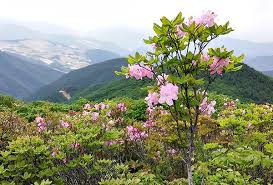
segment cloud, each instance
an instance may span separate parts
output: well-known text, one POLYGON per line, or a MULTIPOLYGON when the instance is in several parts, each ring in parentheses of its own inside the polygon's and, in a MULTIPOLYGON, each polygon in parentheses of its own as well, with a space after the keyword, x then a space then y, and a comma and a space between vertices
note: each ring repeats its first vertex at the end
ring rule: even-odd
POLYGON ((273 0, 182 0, 68 0, 7 0, 0 0, 0 16, 26 21, 42 22, 46 22, 64 26, 86 32, 92 30, 102 28, 122 26, 141 29, 147 29, 152 27, 152 23, 159 20, 160 16, 174 17, 178 11, 182 11, 186 15, 198 15, 207 9, 215 11, 219 16, 219 22, 229 20, 236 31, 232 36, 255 41, 273 41, 273 24, 271 23, 273 18, 273 0))

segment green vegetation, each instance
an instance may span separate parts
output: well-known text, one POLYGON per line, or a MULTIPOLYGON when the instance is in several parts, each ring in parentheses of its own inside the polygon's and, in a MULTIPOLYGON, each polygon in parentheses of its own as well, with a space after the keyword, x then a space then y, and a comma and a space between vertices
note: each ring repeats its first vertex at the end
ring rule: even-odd
MULTIPOLYGON (((186 172, 180 167, 183 163, 183 155, 175 146, 176 137, 174 134, 175 124, 168 113, 160 114, 160 109, 156 109, 154 121, 156 126, 150 127, 143 127, 147 120, 146 109, 146 103, 142 100, 134 100, 126 98, 121 98, 105 103, 110 105, 109 109, 97 110, 93 107, 94 103, 90 102, 91 109, 82 109, 87 102, 83 98, 72 104, 62 104, 38 101, 40 102, 27 103, 5 96, 0 96, 0 184, 71 184, 104 184, 108 185, 117 184, 162 184, 171 185, 176 184, 187 185, 186 172), (127 125, 132 125, 150 134, 142 140, 131 141, 127 136, 127 125), (38 132, 39 126, 35 120, 36 116, 41 116, 48 124, 43 132, 38 132), (119 112, 115 105, 121 102, 125 102, 127 108, 126 112, 119 112), (95 121, 91 119, 92 112, 100 112, 99 118, 95 121), (105 130, 105 125, 109 120, 113 120, 110 129, 105 130), (62 126, 60 120, 64 120, 71 125, 67 128, 62 126), (113 111, 109 118, 106 114, 109 110, 113 111), (84 111, 91 112, 84 117, 84 111)), ((217 184, 221 183, 241 185, 248 184, 268 184, 272 183, 273 156, 272 123, 273 111, 271 105, 260 105, 241 103, 225 105, 232 100, 227 97, 219 95, 211 95, 217 102, 217 111, 212 118, 206 117, 201 118, 198 133, 199 140, 196 146, 194 173, 195 184, 200 184, 202 180, 208 184, 217 184)))
MULTIPOLYGON (((242 69, 235 73, 224 74, 216 80, 216 82, 211 85, 210 90, 219 94, 223 94, 233 98, 244 102, 267 103, 273 103, 273 80, 259 72, 251 68, 246 65, 244 65, 242 69)), ((147 96, 146 86, 150 84, 148 80, 141 81, 121 79, 121 80, 110 82, 85 89, 81 92, 75 95, 75 99, 82 97, 94 101, 101 101, 105 99, 110 99, 118 97, 129 97, 135 99, 143 98, 147 96)))

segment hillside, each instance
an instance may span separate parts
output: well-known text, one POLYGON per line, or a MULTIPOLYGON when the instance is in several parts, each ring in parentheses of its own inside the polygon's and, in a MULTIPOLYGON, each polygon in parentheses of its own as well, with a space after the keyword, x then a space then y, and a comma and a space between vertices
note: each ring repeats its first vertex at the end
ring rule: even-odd
POLYGON ((123 58, 115 59, 110 60, 100 63, 92 65, 86 67, 81 69, 75 70, 61 77, 61 78, 50 84, 41 88, 27 99, 30 100, 47 100, 51 101, 60 102, 65 101, 65 99, 59 92, 60 90, 69 93, 72 97, 76 94, 82 91, 86 88, 95 86, 96 85, 119 79, 121 77, 117 77, 114 72, 120 69, 121 66, 127 65, 127 60, 123 58))
MULTIPOLYGON (((229 96, 235 99, 238 98, 242 101, 252 101, 258 103, 270 102, 271 104, 273 101, 273 80, 259 72, 248 66, 244 65, 240 71, 234 73, 226 74, 216 80, 211 87, 209 91, 213 91, 219 94, 224 94, 229 96)), ((138 88, 140 87, 144 88, 148 83, 144 81, 138 81, 131 79, 130 80, 124 79, 88 88, 81 92, 75 97, 84 97, 88 99, 93 100, 100 101, 104 99, 110 99, 116 97, 120 97, 124 96, 136 99, 147 96, 147 90, 138 88)))
POLYGON ((49 68, 45 66, 36 64, 31 61, 26 60, 28 59, 23 59, 23 57, 17 57, 4 52, 0 52, 0 93, 7 94, 14 96, 18 98, 22 98, 28 96, 39 88, 54 81, 63 75, 63 73, 49 68))
MULTIPOLYGON (((140 81, 120 79, 120 77, 115 76, 114 71, 120 70, 120 66, 127 65, 126 59, 114 59, 87 67, 68 73, 58 80, 38 90, 30 99, 33 100, 46 100, 58 102, 62 102, 67 100, 58 91, 63 90, 72 95, 72 99, 76 99, 80 97, 84 97, 89 99, 96 100, 111 99, 111 98, 124 96, 136 99, 146 96, 146 90, 138 88, 140 87, 145 87, 148 82, 146 81, 140 81)), ((250 67, 244 65, 243 69, 236 73, 225 74, 212 85, 211 90, 220 94, 224 94, 234 98, 238 98, 243 101, 253 101, 257 103, 268 102, 273 102, 273 80, 250 67)))
POLYGON ((273 70, 269 71, 262 71, 262 73, 268 76, 273 77, 273 70))

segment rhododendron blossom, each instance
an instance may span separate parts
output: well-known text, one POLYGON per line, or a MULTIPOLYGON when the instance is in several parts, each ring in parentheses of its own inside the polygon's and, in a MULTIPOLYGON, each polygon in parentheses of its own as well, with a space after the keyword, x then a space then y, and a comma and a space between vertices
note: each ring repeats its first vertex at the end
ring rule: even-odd
POLYGON ((205 61, 205 62, 209 61, 210 57, 207 53, 205 53, 201 55, 201 60, 205 61))
POLYGON ((181 30, 182 29, 182 25, 177 25, 176 28, 178 38, 179 37, 183 37, 186 33, 181 30))
POLYGON ((139 80, 143 78, 143 77, 147 77, 148 78, 153 79, 153 74, 152 69, 148 66, 141 66, 137 64, 133 65, 129 65, 128 68, 129 66, 129 75, 130 77, 134 77, 137 80, 139 80))
POLYGON ((85 110, 87 110, 91 109, 91 105, 89 104, 85 104, 84 107, 85 110))
POLYGON ((209 104, 208 101, 207 97, 205 97, 200 105, 199 109, 202 114, 210 116, 215 112, 214 106, 216 105, 216 101, 211 101, 209 104))
POLYGON ((164 85, 169 82, 166 80, 168 79, 168 75, 167 75, 163 73, 163 74, 157 76, 156 81, 157 79, 157 85, 164 85))
POLYGON ((126 111, 126 107, 124 103, 119 103, 117 106, 118 110, 119 108, 121 112, 125 112, 126 111))
POLYGON ((201 14, 201 17, 195 17, 197 18, 191 17, 189 18, 188 25, 191 25, 194 21, 197 26, 199 25, 203 25, 208 27, 212 27, 215 23, 215 19, 217 16, 214 12, 209 11, 205 12, 202 16, 201 14))
POLYGON ((80 146, 81 145, 77 142, 73 143, 72 143, 71 147, 74 148, 79 148, 80 146))
POLYGON ((158 93, 154 92, 150 93, 147 95, 149 96, 144 99, 146 100, 149 107, 153 107, 153 106, 158 104, 158 93))
POLYGON ((95 112, 93 112, 91 113, 92 119, 93 121, 97 121, 98 117, 99 117, 99 113, 95 112))
POLYGON ((62 120, 61 119, 60 123, 62 127, 67 128, 71 125, 69 123, 62 120))
POLYGON ((157 49, 157 47, 158 47, 156 43, 152 43, 151 45, 153 49, 157 49))
POLYGON ((216 73, 220 75, 222 75, 224 67, 228 66, 228 65, 230 62, 229 58, 225 59, 217 57, 213 57, 213 62, 214 63, 210 64, 209 68, 210 66, 210 74, 212 75, 216 73))
POLYGON ((37 124, 38 128, 38 132, 42 132, 47 129, 46 128, 47 125, 44 119, 45 118, 40 117, 36 117, 35 121, 37 124))
POLYGON ((129 140, 134 141, 140 140, 145 138, 149 136, 148 135, 145 131, 140 131, 139 129, 132 126, 127 126, 127 132, 129 139, 129 140))
POLYGON ((178 86, 174 85, 170 83, 169 83, 165 85, 162 85, 160 88, 160 97, 158 101, 160 102, 158 103, 164 104, 162 103, 166 103, 170 106, 173 105, 173 100, 177 100, 178 98, 178 86))

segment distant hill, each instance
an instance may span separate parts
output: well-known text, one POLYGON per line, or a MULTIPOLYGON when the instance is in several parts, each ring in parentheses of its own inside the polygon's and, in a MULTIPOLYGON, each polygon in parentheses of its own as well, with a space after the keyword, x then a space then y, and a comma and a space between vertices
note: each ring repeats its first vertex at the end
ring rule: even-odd
MULTIPOLYGON (((224 94, 234 98, 234 99, 238 98, 242 101, 247 101, 259 103, 264 103, 266 102, 273 103, 273 80, 269 77, 268 77, 248 66, 244 65, 240 71, 225 74, 217 79, 212 85, 209 90, 215 92, 219 94, 224 94)), ((88 88, 79 93, 76 97, 83 97, 95 101, 100 101, 104 99, 108 99, 125 96, 135 99, 147 97, 147 92, 144 88, 148 85, 148 81, 137 81, 133 79, 128 80, 126 79, 121 79, 121 80, 109 82, 108 83, 88 88)))
POLYGON ((0 52, 0 93, 4 94, 8 94, 14 96, 18 98, 23 98, 28 96, 39 88, 54 81, 63 75, 63 73, 49 68, 45 66, 36 64, 32 61, 28 61, 25 57, 17 57, 16 55, 12 55, 5 52, 0 52))
POLYGON ((262 71, 262 73, 268 76, 273 77, 273 70, 269 71, 262 71))
MULTIPOLYGON (((101 100, 124 96, 137 99, 141 97, 144 97, 148 94, 145 88, 149 81, 138 81, 131 79, 122 79, 121 77, 115 76, 114 71, 119 71, 121 66, 127 65, 127 61, 124 59, 115 59, 93 65, 68 73, 58 80, 42 88, 34 94, 33 93, 34 100, 46 100, 60 102, 67 100, 58 92, 61 90, 68 92, 72 96, 72 100, 81 97, 87 98, 91 100, 101 100)), ((210 90, 222 94, 230 96, 234 98, 238 98, 243 101, 252 101, 258 103, 273 102, 273 80, 269 77, 268 77, 248 66, 244 64, 243 69, 235 73, 224 74, 223 76, 218 78, 215 83, 211 86, 210 90)))
POLYGON ((273 48, 272 50, 272 55, 268 56, 258 56, 254 58, 248 59, 246 61, 247 64, 252 67, 259 71, 273 71, 273 48))
POLYGON ((93 50, 89 50, 86 52, 87 58, 89 58, 91 60, 91 64, 93 64, 102 62, 112 59, 119 58, 121 57, 117 54, 113 52, 105 50, 99 49, 91 49, 93 50))
POLYGON ((96 85, 105 83, 111 81, 120 79, 120 77, 117 77, 114 72, 120 70, 121 66, 127 65, 127 60, 123 58, 114 59, 110 60, 100 63, 88 66, 71 72, 61 77, 61 78, 50 84, 41 88, 36 92, 29 97, 28 100, 45 100, 57 102, 67 101, 59 91, 64 91, 69 94, 72 98, 78 93, 82 92, 86 88, 95 86, 96 85))

